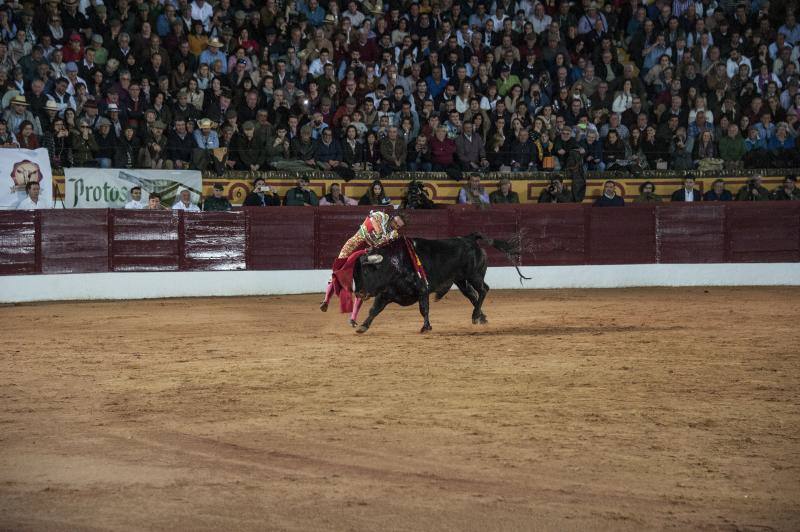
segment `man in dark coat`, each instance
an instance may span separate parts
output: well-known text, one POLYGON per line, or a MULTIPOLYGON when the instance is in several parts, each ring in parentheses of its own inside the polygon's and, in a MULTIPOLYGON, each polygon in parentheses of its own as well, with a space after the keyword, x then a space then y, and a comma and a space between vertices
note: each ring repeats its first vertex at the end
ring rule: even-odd
POLYGON ((624 199, 619 195, 616 194, 616 184, 613 180, 609 180, 604 183, 604 191, 602 196, 595 201, 594 206, 605 207, 615 206, 620 207, 625 205, 624 199))
POLYGON ((784 179, 783 186, 777 189, 773 193, 773 200, 782 201, 795 201, 800 200, 800 190, 796 184, 796 176, 790 175, 784 179))
POLYGON ((280 198, 274 190, 266 184, 264 179, 259 177, 255 179, 253 183, 254 189, 246 197, 243 203, 243 206, 257 206, 261 207, 270 206, 280 206, 281 202, 280 198))
POLYGON ((686 174, 683 180, 683 187, 680 189, 672 193, 671 197, 671 201, 676 202, 696 202, 702 200, 702 195, 700 191, 694 188, 695 180, 694 176, 691 174, 686 174))

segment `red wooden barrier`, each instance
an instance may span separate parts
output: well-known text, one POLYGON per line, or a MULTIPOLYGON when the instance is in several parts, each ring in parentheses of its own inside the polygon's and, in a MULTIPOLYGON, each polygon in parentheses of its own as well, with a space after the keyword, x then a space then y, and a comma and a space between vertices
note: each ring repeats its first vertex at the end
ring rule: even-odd
POLYGON ((622 208, 600 208, 586 207, 588 226, 586 234, 588 242, 588 264, 643 264, 656 262, 655 213, 655 207, 651 205, 633 205, 622 208))
MULTIPOLYGON (((477 209, 473 206, 454 206, 447 208, 450 212, 450 235, 459 236, 467 235, 473 232, 479 232, 490 238, 509 239, 518 233, 518 210, 516 206, 506 205, 500 205, 490 209, 477 209)), ((505 266, 510 265, 509 260, 503 253, 489 246, 485 246, 487 253, 488 262, 490 266, 505 266)))
POLYGON ((184 213, 184 268, 188 270, 208 271, 213 270, 244 270, 246 266, 247 243, 246 232, 246 213, 241 211, 228 212, 184 213))
POLYGON ((248 219, 248 253, 247 269, 258 270, 314 269, 315 265, 314 259, 317 240, 315 236, 315 212, 313 208, 301 207, 259 208, 245 208, 248 219))
POLYGON ((80 273, 108 271, 109 256, 108 241, 108 211, 104 209, 82 209, 78 210, 42 210, 37 212, 41 225, 40 235, 41 243, 41 273, 80 273))
POLYGON ((670 203, 656 207, 656 235, 658 247, 658 262, 665 263, 717 263, 725 261, 725 208, 723 204, 707 204, 698 209, 696 205, 681 203, 670 203))
POLYGON ((120 210, 112 210, 111 215, 110 240, 111 258, 110 271, 177 271, 180 265, 179 238, 179 213, 174 211, 120 210))
POLYGON ((727 206, 727 223, 726 232, 729 243, 728 262, 791 262, 800 261, 800 206, 796 202, 762 203, 756 208, 751 204, 732 204, 727 206))
POLYGON ((0 275, 23 274, 36 273, 40 269, 37 265, 37 240, 36 219, 34 211, 0 211, 0 275))
POLYGON ((584 206, 579 205, 542 204, 535 209, 520 207, 518 211, 518 226, 522 233, 524 244, 522 262, 526 264, 547 265, 568 265, 583 264, 587 261, 586 232, 586 219, 584 206))
MULTIPOLYGON (((131 271, 306 269, 329 268, 346 239, 353 235, 371 207, 247 208, 233 213, 183 213, 171 211, 96 210, 0 211, 0 274, 131 271)), ((466 205, 409 213, 408 236, 443 238, 479 231, 492 238, 508 238, 521 232, 524 240, 523 265, 754 262, 800 262, 800 202, 769 203, 630 205, 623 208, 594 208, 588 205, 539 205, 495 206, 484 210, 466 205)), ((490 264, 504 266, 510 263, 503 254, 488 248, 490 264)))

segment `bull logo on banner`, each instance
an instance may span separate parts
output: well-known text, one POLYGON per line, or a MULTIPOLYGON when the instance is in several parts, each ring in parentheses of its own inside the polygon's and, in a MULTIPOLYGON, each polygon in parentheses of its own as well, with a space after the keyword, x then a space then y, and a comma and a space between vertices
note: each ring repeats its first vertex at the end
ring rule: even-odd
POLYGON ((0 209, 15 209, 26 196, 26 185, 31 182, 37 182, 40 186, 39 204, 46 208, 52 208, 52 178, 49 157, 46 149, 42 148, 36 150, 16 149, 2 149, 0 159, 0 174, 3 184, 0 188, 0 209))

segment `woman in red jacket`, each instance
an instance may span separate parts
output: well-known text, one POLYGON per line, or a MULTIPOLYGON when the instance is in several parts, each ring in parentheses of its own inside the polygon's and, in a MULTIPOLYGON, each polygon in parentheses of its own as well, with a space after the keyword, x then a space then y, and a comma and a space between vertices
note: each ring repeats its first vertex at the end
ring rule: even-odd
POLYGON ((439 126, 436 130, 434 135, 430 142, 431 159, 433 171, 445 171, 449 168, 455 165, 454 155, 456 151, 455 141, 447 137, 447 129, 443 126, 439 126))

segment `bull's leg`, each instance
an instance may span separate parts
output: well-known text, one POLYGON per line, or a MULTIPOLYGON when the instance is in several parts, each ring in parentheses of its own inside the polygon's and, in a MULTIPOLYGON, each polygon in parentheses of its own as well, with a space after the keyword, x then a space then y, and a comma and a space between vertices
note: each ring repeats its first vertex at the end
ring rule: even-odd
POLYGON ((481 317, 481 313, 478 301, 479 295, 477 291, 472 287, 470 283, 464 280, 460 280, 455 282, 455 283, 461 292, 473 305, 472 322, 475 324, 479 323, 481 317))
POLYGON ((419 300, 419 309, 424 321, 420 333, 424 333, 431 330, 432 328, 429 321, 429 294, 426 289, 420 293, 419 300))
POLYGON ((485 315, 482 311, 482 305, 489 290, 489 286, 484 282, 482 278, 475 278, 468 283, 477 291, 478 297, 475 309, 475 313, 473 315, 473 323, 487 324, 487 319, 485 315), (477 322, 475 317, 477 314, 477 322))
POLYGON ((379 295, 375 297, 373 305, 370 310, 368 316, 362 324, 356 330, 357 333, 362 334, 366 332, 377 315, 387 306, 390 301, 385 295, 379 295))

